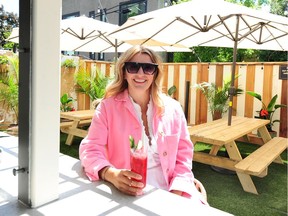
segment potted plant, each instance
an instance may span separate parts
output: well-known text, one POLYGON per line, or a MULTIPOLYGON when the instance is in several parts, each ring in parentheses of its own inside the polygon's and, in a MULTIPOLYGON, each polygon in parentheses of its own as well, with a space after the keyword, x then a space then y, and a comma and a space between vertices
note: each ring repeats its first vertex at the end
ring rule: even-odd
MULTIPOLYGON (((226 79, 223 86, 218 86, 214 83, 203 82, 198 84, 193 85, 196 89, 201 91, 204 95, 208 103, 208 107, 214 121, 215 120, 221 118, 223 114, 227 112, 229 107, 228 103, 229 101, 229 89, 231 85, 231 81, 230 79, 226 79)), ((236 96, 242 94, 243 90, 239 88, 235 89, 236 96)))
POLYGON ((75 110, 73 106, 73 102, 75 101, 71 96, 70 98, 66 92, 65 95, 64 93, 60 99, 60 108, 61 112, 64 112, 75 111, 75 110))
POLYGON ((77 65, 74 59, 66 59, 61 63, 61 67, 70 68, 76 68, 77 65))
POLYGON ((96 107, 103 97, 105 93, 106 86, 107 86, 111 79, 112 78, 107 77, 99 71, 97 69, 95 77, 92 77, 84 68, 80 68, 76 74, 75 73, 76 87, 76 92, 81 93, 88 95, 92 103, 93 108, 97 108, 96 107))
POLYGON ((61 66, 61 88, 60 95, 64 95, 66 93, 70 94, 68 95, 73 95, 73 94, 75 91, 74 84, 75 86, 74 77, 75 73, 77 65, 78 65, 76 60, 74 58, 70 58, 62 61, 61 66))
MULTIPOLYGON (((273 119, 273 116, 276 110, 280 108, 287 107, 287 105, 281 104, 276 104, 276 103, 278 96, 277 94, 273 96, 268 105, 265 104, 262 100, 262 99, 261 95, 255 92, 251 91, 247 91, 247 94, 251 95, 262 103, 262 107, 259 111, 255 111, 258 113, 258 116, 254 116, 257 118, 266 119, 270 121, 270 123, 266 125, 267 130, 270 132, 275 133, 275 132, 272 128, 275 122, 280 122, 280 120, 278 119, 273 119)), ((275 136, 274 134, 273 136, 275 136)))

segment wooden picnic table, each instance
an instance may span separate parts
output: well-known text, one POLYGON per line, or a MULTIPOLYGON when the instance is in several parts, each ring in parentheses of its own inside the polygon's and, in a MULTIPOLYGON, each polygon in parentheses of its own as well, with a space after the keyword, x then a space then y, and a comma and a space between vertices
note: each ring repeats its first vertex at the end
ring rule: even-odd
POLYGON ((269 122, 269 120, 233 116, 231 125, 229 127, 227 119, 221 119, 206 123, 194 126, 189 126, 188 128, 190 135, 192 141, 195 145, 200 142, 212 145, 209 153, 201 152, 194 152, 193 160, 202 163, 215 166, 226 169, 236 171, 236 173, 244 190, 251 193, 258 194, 257 190, 252 180, 251 175, 262 177, 267 175, 268 166, 273 162, 283 163, 281 159, 280 155, 287 147, 287 138, 277 137, 272 139, 266 127, 269 122), (264 144, 248 156, 243 159, 235 141, 243 136, 248 143, 249 141, 249 136, 248 135, 258 130, 264 144), (221 147, 225 147, 229 157, 218 156, 217 154, 221 147))
POLYGON ((60 123, 60 126, 61 132, 69 134, 66 140, 66 145, 71 145, 75 136, 81 137, 84 138, 87 134, 88 133, 87 129, 83 129, 83 126, 89 126, 91 123, 95 110, 78 110, 80 111, 62 112, 60 113, 60 117, 66 121, 60 123))

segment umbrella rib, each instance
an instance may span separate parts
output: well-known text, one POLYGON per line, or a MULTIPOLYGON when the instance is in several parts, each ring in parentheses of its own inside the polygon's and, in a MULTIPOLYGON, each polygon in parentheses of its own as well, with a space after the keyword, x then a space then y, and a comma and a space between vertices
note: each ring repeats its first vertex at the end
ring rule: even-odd
POLYGON ((191 17, 198 26, 198 27, 190 23, 185 20, 184 20, 179 17, 178 18, 179 21, 185 24, 195 28, 195 29, 199 29, 197 30, 202 31, 203 30, 201 25, 199 23, 194 17, 195 16, 191 16, 191 17))
POLYGON ((65 32, 77 38, 82 39, 79 37, 80 36, 76 34, 73 30, 69 28, 68 27, 68 29, 62 29, 63 32, 61 34, 65 33, 65 32), (71 31, 70 33, 69 29, 71 30, 71 31))
MULTIPOLYGON (((245 38, 256 43, 257 44, 261 44, 266 43, 270 41, 275 40, 281 49, 284 50, 283 46, 281 45, 277 39, 285 36, 288 35, 288 33, 284 31, 269 24, 271 22, 264 23, 266 22, 261 22, 257 23, 256 28, 252 29, 252 28, 244 18, 245 17, 241 16, 242 21, 245 23, 250 30, 250 32, 249 32, 244 35, 242 35, 241 39, 249 34, 253 37, 254 41, 248 38, 245 38), (270 34, 273 38, 268 40, 262 40, 262 36, 263 28, 264 26, 266 29, 270 34), (277 29, 277 30, 282 32, 285 34, 275 37, 273 34, 267 27, 267 25, 271 27, 272 28, 277 29), (259 36, 259 40, 256 39, 252 33, 257 30, 259 30, 257 29, 261 28, 259 36)), ((252 15, 251 17, 253 17, 252 15)))
POLYGON ((74 51, 78 51, 76 50, 91 42, 94 40, 98 39, 96 38, 100 38, 103 39, 98 35, 96 36, 92 39, 88 41, 87 42, 82 44, 76 48, 74 49, 72 50, 74 51))
MULTIPOLYGON (((242 21, 246 24, 247 28, 249 28, 251 32, 252 26, 250 26, 248 22, 247 23, 246 19, 243 19, 245 18, 241 15, 240 17, 242 21)), ((254 41, 258 41, 257 40, 254 36, 254 35, 251 34, 252 38, 253 36, 254 41)), ((243 30, 243 29, 242 28, 242 30, 243 30)), ((252 41, 252 40, 251 39, 251 41, 252 41)))
MULTIPOLYGON (((203 28, 199 23, 195 18, 196 17, 191 16, 191 17, 197 25, 197 26, 190 23, 183 19, 179 17, 178 16, 177 20, 187 25, 196 29, 197 29, 202 32, 206 32, 215 27, 220 26, 218 25, 222 23, 222 21, 221 20, 209 26, 209 24, 211 20, 211 16, 210 15, 207 23, 206 21, 206 24, 203 28)), ((231 17, 230 15, 228 16, 227 16, 221 19, 225 20, 231 17)))
POLYGON ((98 32, 100 34, 100 36, 103 36, 101 37, 104 40, 109 43, 110 45, 114 46, 115 44, 110 40, 103 33, 100 32, 98 32), (103 38, 102 37, 103 37, 103 38))
MULTIPOLYGON (((62 29, 63 33, 62 31, 62 34, 66 32, 67 33, 75 37, 81 39, 79 40, 84 40, 90 38, 89 36, 95 32, 95 30, 91 31, 90 33, 85 36, 84 35, 84 29, 82 28, 81 32, 81 36, 77 34, 74 30, 69 27, 66 29, 62 29)), ((94 37, 93 35, 92 37, 94 37)))
MULTIPOLYGON (((224 26, 232 38, 234 42, 236 39, 231 31, 224 21, 227 19, 223 19, 219 14, 218 17, 219 18, 221 22, 224 26)), ((238 16, 239 17, 238 13, 237 15, 236 13, 236 18, 238 16)))
MULTIPOLYGON (((175 43, 176 44, 181 42, 187 39, 188 38, 193 36, 199 33, 200 32, 206 32, 212 29, 213 30, 222 35, 218 37, 202 43, 201 44, 209 43, 208 42, 216 40, 224 36, 229 38, 230 39, 229 37, 221 32, 217 31, 219 30, 213 29, 218 26, 223 22, 221 20, 213 24, 212 25, 205 28, 202 28, 197 20, 192 16, 191 18, 192 18, 199 27, 196 26, 188 22, 187 21, 180 18, 178 18, 178 20, 187 25, 195 28, 199 30, 199 31, 185 37, 175 43)), ((231 15, 229 15, 227 16, 222 18, 223 21, 231 17, 231 15)), ((211 16, 210 15, 209 21, 207 23, 211 22, 210 21, 211 16)))
POLYGON ((150 40, 160 32, 172 24, 176 21, 177 21, 177 18, 173 20, 167 24, 155 33, 151 35, 151 36, 144 40, 145 41, 140 44, 142 45, 149 41, 150 40))
POLYGON ((266 25, 264 25, 264 26, 268 32, 269 32, 272 37, 273 38, 269 40, 265 40, 261 43, 266 43, 270 41, 275 40, 276 42, 279 46, 279 48, 280 46, 283 51, 284 49, 281 45, 277 39, 287 35, 288 33, 286 33, 282 35, 275 37, 273 33, 268 29, 270 28, 267 28, 267 25, 271 26, 269 27, 274 27, 268 24, 266 25))
POLYGON ((149 18, 144 20, 143 20, 139 22, 133 24, 125 27, 121 27, 121 28, 110 33, 107 35, 110 36, 111 35, 127 29, 140 24, 148 21, 154 18, 149 18))

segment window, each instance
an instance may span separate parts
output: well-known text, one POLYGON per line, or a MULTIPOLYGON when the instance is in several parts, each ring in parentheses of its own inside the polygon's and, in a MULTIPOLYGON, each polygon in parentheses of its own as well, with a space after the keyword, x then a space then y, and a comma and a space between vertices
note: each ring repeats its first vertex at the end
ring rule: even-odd
POLYGON ((105 56, 105 54, 103 53, 98 53, 98 60, 104 60, 105 56))
POLYGON ((120 3, 119 8, 119 25, 121 25, 126 22, 126 20, 130 17, 145 13, 146 13, 147 9, 147 0, 135 0, 133 1, 132 1, 120 3))
POLYGON ((95 11, 90 11, 89 13, 89 17, 95 19, 95 11))
POLYGON ((62 19, 66 19, 74 17, 79 17, 80 16, 80 12, 75 12, 73 13, 62 15, 62 19))
POLYGON ((107 17, 106 13, 107 15, 106 8, 102 9, 100 11, 100 21, 107 22, 107 17))

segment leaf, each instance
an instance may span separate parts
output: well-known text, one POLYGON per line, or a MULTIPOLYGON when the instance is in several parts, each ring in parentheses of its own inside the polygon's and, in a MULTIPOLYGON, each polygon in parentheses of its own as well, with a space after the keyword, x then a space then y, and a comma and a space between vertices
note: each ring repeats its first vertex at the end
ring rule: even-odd
POLYGON ((279 108, 283 108, 288 106, 287 105, 281 104, 276 104, 274 108, 275 108, 275 110, 279 108))
POLYGON ((168 95, 171 96, 175 93, 177 89, 175 85, 174 85, 168 89, 168 95))
POLYGON ((135 147, 135 142, 133 137, 130 135, 129 134, 130 147, 131 149, 135 149, 136 145, 135 147))
POLYGON ((248 94, 256 98, 260 101, 262 102, 262 98, 260 94, 250 91, 247 91, 247 95, 248 94))
POLYGON ((68 94, 66 93, 64 94, 63 95, 60 99, 61 103, 62 104, 66 104, 68 98, 68 94))
POLYGON ((274 111, 273 110, 278 96, 277 93, 271 100, 269 103, 267 108, 268 112, 274 111))

